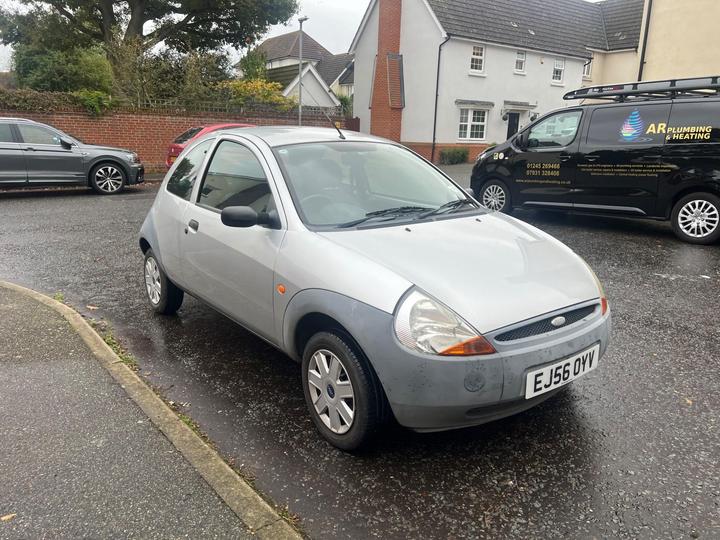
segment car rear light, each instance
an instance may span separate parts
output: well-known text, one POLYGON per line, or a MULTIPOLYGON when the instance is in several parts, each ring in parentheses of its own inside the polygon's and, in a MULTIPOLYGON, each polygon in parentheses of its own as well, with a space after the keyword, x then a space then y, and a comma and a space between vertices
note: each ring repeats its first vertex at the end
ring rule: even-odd
POLYGON ((605 296, 601 297, 601 314, 604 315, 607 313, 609 307, 607 299, 605 296))
POLYGON ((438 353, 442 356, 469 356, 493 354, 496 352, 495 348, 482 335, 452 346, 438 353))

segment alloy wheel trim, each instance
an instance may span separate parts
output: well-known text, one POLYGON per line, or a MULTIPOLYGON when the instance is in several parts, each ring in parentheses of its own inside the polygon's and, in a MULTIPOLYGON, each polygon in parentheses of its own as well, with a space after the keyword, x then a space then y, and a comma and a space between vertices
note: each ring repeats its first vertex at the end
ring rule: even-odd
POLYGON ((160 277, 160 272, 157 263, 153 257, 149 257, 146 261, 144 274, 147 294, 150 301, 153 305, 159 305, 162 289, 160 277))
POLYGON ((335 434, 342 435, 348 432, 353 425, 356 407, 356 403, 353 386, 346 368, 337 355, 326 349, 319 349, 312 354, 308 367, 308 388, 315 412, 326 427, 335 434))
POLYGON ((693 238, 704 238, 714 233, 717 229, 720 222, 720 212, 716 206, 709 201, 704 199, 693 199, 685 204, 680 210, 678 216, 678 224, 683 233, 693 238))
POLYGON ((483 205, 490 209, 490 210, 499 211, 505 206, 506 198, 505 190, 500 186, 496 184, 492 184, 483 191, 482 201, 483 205))
POLYGON ((110 193, 116 192, 122 187, 123 179, 122 174, 118 168, 110 165, 99 167, 95 174, 95 182, 99 189, 105 192, 110 193))

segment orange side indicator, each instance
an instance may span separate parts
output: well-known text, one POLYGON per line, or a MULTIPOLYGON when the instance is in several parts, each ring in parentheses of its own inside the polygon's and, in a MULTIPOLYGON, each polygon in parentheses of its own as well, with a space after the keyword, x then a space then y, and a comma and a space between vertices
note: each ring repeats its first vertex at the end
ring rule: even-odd
POLYGON ((282 295, 283 293, 284 295, 286 291, 286 287, 282 284, 278 284, 276 288, 278 293, 282 295))

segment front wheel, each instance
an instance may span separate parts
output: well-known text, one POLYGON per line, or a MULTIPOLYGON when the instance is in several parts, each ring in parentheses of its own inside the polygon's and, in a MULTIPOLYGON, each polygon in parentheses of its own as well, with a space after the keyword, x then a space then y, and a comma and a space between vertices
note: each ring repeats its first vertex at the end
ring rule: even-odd
POLYGON ((145 253, 144 268, 144 272, 145 288, 148 300, 152 308, 158 313, 166 315, 171 315, 177 312, 182 304, 184 297, 184 292, 169 280, 159 265, 151 248, 145 253))
POLYGON ((705 245, 715 243, 720 237, 720 198, 713 194, 700 192, 687 195, 679 200, 673 208, 671 219, 673 229, 677 237, 686 242, 705 245))
POLYGON ((479 196, 480 202, 487 208, 493 211, 508 213, 509 214, 512 210, 511 197, 510 192, 505 183, 499 180, 490 180, 482 186, 479 196))
POLYGON ((93 168, 90 174, 90 183, 92 188, 98 193, 104 195, 116 194, 122 191, 127 182, 126 175, 120 166, 110 163, 103 163, 93 168))
POLYGON ((379 383, 364 357, 344 334, 332 332, 319 332, 311 338, 305 348, 302 365, 302 378, 305 399, 312 419, 319 432, 333 445, 343 450, 350 451, 356 449, 370 440, 382 422, 382 402, 384 395, 379 383))

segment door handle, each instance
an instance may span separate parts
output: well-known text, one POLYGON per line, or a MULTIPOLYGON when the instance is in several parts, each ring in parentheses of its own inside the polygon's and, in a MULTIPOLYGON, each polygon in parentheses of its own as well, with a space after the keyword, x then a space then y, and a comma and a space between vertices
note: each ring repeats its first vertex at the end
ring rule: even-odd
POLYGON ((569 161, 572 157, 571 155, 566 154, 562 154, 558 157, 561 162, 565 162, 569 161))
POLYGON ((597 161, 598 157, 597 156, 587 155, 585 156, 584 156, 586 161, 590 162, 594 162, 597 161))
POLYGON ((192 229, 196 233, 199 227, 199 223, 195 220, 191 219, 188 223, 187 227, 185 227, 185 234, 189 233, 189 229, 192 229))
POLYGON ((35 151, 35 148, 33 147, 27 146, 29 147, 25 147, 25 150, 31 151, 35 151))

